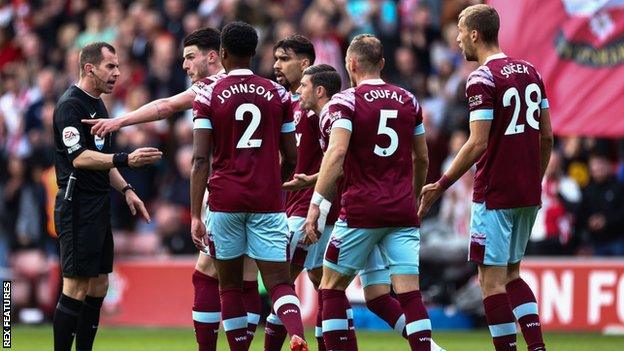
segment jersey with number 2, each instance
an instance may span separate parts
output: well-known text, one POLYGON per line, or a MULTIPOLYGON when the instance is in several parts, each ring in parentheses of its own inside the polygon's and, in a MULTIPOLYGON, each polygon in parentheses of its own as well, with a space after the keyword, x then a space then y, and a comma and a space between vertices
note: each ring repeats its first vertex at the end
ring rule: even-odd
POLYGON ((208 203, 211 211, 226 212, 278 212, 283 211, 279 157, 280 133, 293 132, 294 128, 291 112, 289 96, 282 86, 267 79, 254 75, 248 70, 236 70, 220 80, 206 87, 203 93, 197 95, 193 105, 195 125, 202 125, 212 130, 212 173, 208 184, 209 196, 208 203))
POLYGON ((473 201, 485 204, 488 209, 518 208, 539 205, 541 200, 540 157, 540 122, 541 110, 549 107, 542 79, 534 67, 528 62, 499 54, 490 57, 487 61, 470 75, 466 84, 466 91, 470 113, 470 121, 485 120, 492 120, 488 144, 486 151, 477 163, 477 169, 475 177, 473 201))

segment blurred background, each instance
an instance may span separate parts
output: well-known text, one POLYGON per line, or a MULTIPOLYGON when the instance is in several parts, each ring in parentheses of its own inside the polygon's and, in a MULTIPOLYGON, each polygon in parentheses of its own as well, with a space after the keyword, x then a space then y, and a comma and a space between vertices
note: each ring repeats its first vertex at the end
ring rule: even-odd
MULTIPOLYGON (((476 0, 195 0, 95 1, 79 0, 0 1, 0 276, 13 281, 13 302, 17 322, 38 323, 50 320, 59 292, 58 251, 52 217, 55 190, 52 115, 57 99, 79 77, 78 53, 82 46, 94 41, 110 41, 117 50, 122 73, 113 94, 102 96, 113 119, 154 99, 171 96, 185 90, 191 82, 182 69, 181 40, 187 34, 206 25, 218 28, 235 19, 251 23, 259 32, 260 44, 252 67, 256 73, 272 79, 273 43, 293 33, 305 34, 315 44, 317 63, 331 63, 346 80, 344 53, 351 38, 360 33, 373 33, 383 41, 386 61, 383 78, 414 93, 424 108, 430 163, 427 180, 436 181, 468 137, 467 102, 464 93, 466 78, 478 65, 465 61, 456 43, 458 13, 476 0)), ((112 191, 112 216, 117 264, 106 303, 108 316, 103 322, 145 324, 133 295, 138 284, 166 284, 180 290, 181 316, 150 324, 174 324, 190 326, 191 274, 197 252, 190 239, 189 183, 192 151, 192 124, 189 112, 159 122, 124 128, 114 135, 120 152, 148 145, 160 148, 165 156, 157 166, 121 171, 147 205, 154 221, 150 225, 130 214, 122 196, 112 191)), ((559 134, 544 183, 543 204, 526 254, 541 257, 526 263, 535 289, 552 281, 558 294, 572 294, 563 270, 572 262, 594 262, 596 257, 617 256, 606 263, 616 266, 613 279, 602 285, 615 295, 617 280, 624 297, 624 285, 620 279, 624 254, 624 170, 622 134, 605 136, 580 132, 559 134), (565 256, 564 260, 543 260, 545 256, 565 256), (555 273, 549 282, 548 269, 555 273)), ((472 170, 453 186, 423 222, 421 255, 422 289, 433 317, 451 327, 470 327, 482 324, 481 298, 475 277, 475 267, 466 263, 473 175, 472 170)), ((578 322, 566 320, 558 302, 538 294, 542 301, 551 301, 553 312, 542 317, 561 328, 578 322)), ((355 322, 372 329, 385 327, 361 308, 355 322)), ((356 285, 349 296, 355 301, 361 298, 356 285)), ((303 282, 298 290, 303 296, 310 287, 303 282)), ((621 69, 612 79, 624 82, 621 69)), ((623 110, 609 117, 619 121, 623 110)), ((556 89, 545 79, 547 92, 556 89)), ((548 0, 560 7, 567 2, 548 0)), ((599 312, 611 305, 598 305, 599 312)), ((574 295, 569 308, 577 302, 574 295)))

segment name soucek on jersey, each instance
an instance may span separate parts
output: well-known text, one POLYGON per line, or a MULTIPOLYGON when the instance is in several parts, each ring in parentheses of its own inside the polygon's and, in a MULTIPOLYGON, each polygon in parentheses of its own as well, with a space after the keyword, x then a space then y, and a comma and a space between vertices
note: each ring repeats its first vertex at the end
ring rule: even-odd
POLYGON ((537 70, 528 62, 509 57, 501 53, 489 57, 483 65, 469 75, 466 85, 466 95, 468 99, 471 122, 477 120, 492 120, 487 149, 477 163, 477 169, 475 177, 473 202, 484 203, 488 209, 518 208, 539 205, 541 200, 540 157, 540 120, 541 110, 549 107, 543 82, 537 70))
POLYGON ((369 228, 384 227, 401 227, 420 226, 415 206, 416 202, 413 191, 413 166, 412 158, 413 136, 424 133, 421 108, 413 95, 403 89, 386 83, 380 79, 362 81, 357 87, 348 89, 333 96, 329 103, 322 109, 320 125, 323 149, 327 149, 331 128, 340 127, 351 130, 351 138, 344 164, 344 174, 340 218, 347 221, 349 227, 369 228))
POLYGON ((284 211, 281 196, 281 180, 279 158, 279 149, 281 133, 294 132, 289 96, 283 87, 267 79, 254 75, 252 71, 246 69, 232 70, 227 76, 205 87, 197 93, 193 106, 195 128, 212 128, 212 172, 208 184, 209 195, 208 204, 211 211, 222 212, 256 212, 263 213, 284 211))

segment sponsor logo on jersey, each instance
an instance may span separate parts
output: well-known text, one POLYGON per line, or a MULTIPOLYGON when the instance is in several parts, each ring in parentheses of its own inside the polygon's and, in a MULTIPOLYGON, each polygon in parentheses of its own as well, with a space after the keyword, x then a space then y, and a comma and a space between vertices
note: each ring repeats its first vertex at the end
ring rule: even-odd
POLYGON ((469 107, 471 107, 471 108, 482 104, 482 95, 480 94, 476 95, 474 95, 469 97, 469 107))
POLYGON ((70 147, 74 146, 75 145, 79 143, 80 137, 79 131, 74 127, 69 126, 71 127, 65 127, 62 132, 62 140, 65 146, 70 147))
POLYGON ((619 65, 624 63, 624 3, 620 1, 592 1, 562 0, 565 10, 570 17, 563 23, 555 40, 555 48, 559 56, 565 60, 571 60, 581 65, 595 67, 607 67, 619 65))

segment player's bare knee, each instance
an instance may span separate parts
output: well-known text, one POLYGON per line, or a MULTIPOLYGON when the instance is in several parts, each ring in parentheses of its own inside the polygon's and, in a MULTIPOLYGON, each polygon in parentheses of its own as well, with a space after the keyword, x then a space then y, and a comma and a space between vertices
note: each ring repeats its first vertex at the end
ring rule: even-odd
POLYGON ((508 265, 507 272, 507 278, 506 283, 508 283, 517 279, 520 278, 520 264, 519 262, 517 263, 508 265))
POLYGON ((290 280, 294 285, 294 283, 303 269, 304 268, 296 265, 291 265, 290 268, 290 280))
POLYGON ((290 264, 287 262, 277 262, 257 261, 258 269, 260 270, 261 276, 267 290, 271 289, 275 286, 282 284, 291 284, 290 279, 290 264))
POLYGON ((200 253, 196 264, 195 269, 205 275, 215 278, 218 276, 216 267, 212 258, 206 255, 200 253))
POLYGON ((242 278, 246 281, 253 281, 257 280, 258 272, 258 268, 256 263, 255 260, 254 260, 247 257, 245 259, 243 273, 244 277, 242 278))
POLYGON ((323 275, 321 280, 320 287, 321 289, 325 289, 346 290, 352 279, 352 276, 344 275, 330 268, 324 267, 323 271, 323 275))
POLYGON ((109 283, 108 274, 102 274, 95 278, 91 278, 89 281, 87 293, 89 296, 100 297, 104 297, 108 291, 109 283))
POLYGON ((73 278, 63 277, 63 284, 62 293, 67 296, 77 300, 84 301, 89 285, 89 278, 85 277, 71 277, 73 278))
POLYGON ((397 294, 400 294, 419 290, 419 276, 415 274, 402 274, 400 275, 392 275, 391 278, 392 282, 392 286, 394 290, 397 294))
POLYGON ((390 285, 386 284, 372 284, 374 285, 370 285, 363 288, 364 293, 364 297, 366 301, 370 301, 381 296, 385 295, 390 293, 391 289, 390 290, 390 285))
POLYGON ((316 289, 318 289, 320 285, 321 281, 322 273, 322 268, 316 268, 311 270, 310 269, 307 273, 310 280, 315 288, 316 289))

